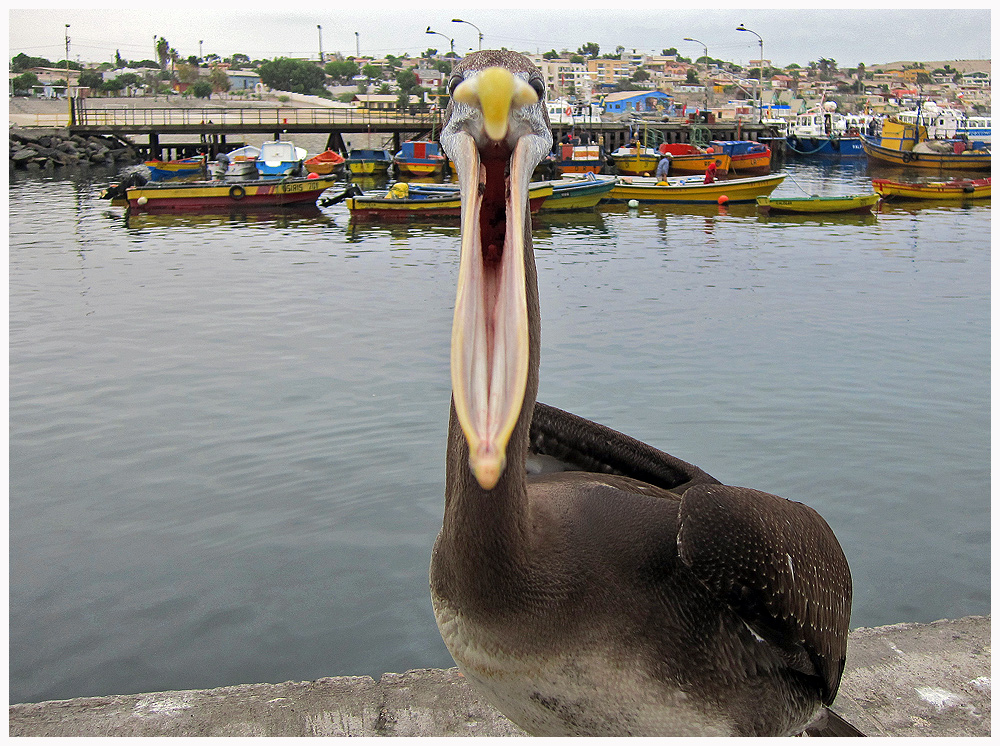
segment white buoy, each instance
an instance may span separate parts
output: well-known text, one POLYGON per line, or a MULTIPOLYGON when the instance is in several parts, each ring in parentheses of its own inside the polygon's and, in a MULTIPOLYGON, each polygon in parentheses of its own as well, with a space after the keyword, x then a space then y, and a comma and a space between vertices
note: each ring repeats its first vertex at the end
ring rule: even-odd
POLYGON ((639 204, 638 200, 634 199, 632 199, 628 201, 628 207, 633 208, 637 208, 639 204))
POLYGON ((146 204, 148 200, 145 196, 144 196, 137 198, 137 204, 141 206, 146 204))

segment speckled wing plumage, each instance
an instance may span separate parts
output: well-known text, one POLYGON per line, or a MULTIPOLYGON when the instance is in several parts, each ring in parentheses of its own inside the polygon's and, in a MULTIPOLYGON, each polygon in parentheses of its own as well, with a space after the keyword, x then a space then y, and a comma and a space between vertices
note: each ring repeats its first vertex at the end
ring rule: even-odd
POLYGON ((851 602, 851 576, 845 556, 830 527, 816 511, 805 505, 752 489, 713 485, 697 485, 686 491, 681 502, 678 547, 679 556, 701 582, 729 606, 756 634, 783 651, 790 668, 821 679, 824 705, 833 703, 844 667, 851 602))

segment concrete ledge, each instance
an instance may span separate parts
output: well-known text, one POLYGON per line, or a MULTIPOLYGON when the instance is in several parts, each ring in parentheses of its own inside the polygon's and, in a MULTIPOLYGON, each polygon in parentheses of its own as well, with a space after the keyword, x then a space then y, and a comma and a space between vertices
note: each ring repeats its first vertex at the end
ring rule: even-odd
MULTIPOLYGON (((516 726, 480 700, 456 669, 427 669, 383 675, 378 682, 369 677, 339 677, 296 683, 241 685, 212 689, 86 698, 9 706, 9 735, 14 736, 501 736, 525 735, 516 726)), ((990 620, 988 616, 860 629, 851 632, 847 668, 834 709, 870 736, 988 736, 990 732, 990 620)))

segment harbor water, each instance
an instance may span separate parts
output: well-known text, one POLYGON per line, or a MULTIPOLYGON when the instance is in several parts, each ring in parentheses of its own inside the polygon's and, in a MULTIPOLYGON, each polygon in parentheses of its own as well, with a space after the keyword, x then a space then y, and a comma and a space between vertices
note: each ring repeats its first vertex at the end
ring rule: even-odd
MULTIPOLYGON (((97 196, 113 174, 93 170, 53 175, 12 173, 9 193, 10 515, 10 701, 16 702, 354 675, 453 665, 431 616, 427 577, 431 547, 442 519, 450 331, 458 260, 458 223, 354 224, 343 204, 303 212, 129 217, 97 196)), ((601 206, 592 213, 536 216, 534 233, 543 318, 540 400, 612 426, 701 467, 724 483, 753 487, 810 504, 834 527, 855 578, 852 627, 953 618, 990 610, 990 205, 988 201, 967 205, 896 203, 871 216, 759 217, 752 206, 601 206)), ((869 192, 871 174, 861 158, 855 163, 790 162, 775 196, 869 192)))

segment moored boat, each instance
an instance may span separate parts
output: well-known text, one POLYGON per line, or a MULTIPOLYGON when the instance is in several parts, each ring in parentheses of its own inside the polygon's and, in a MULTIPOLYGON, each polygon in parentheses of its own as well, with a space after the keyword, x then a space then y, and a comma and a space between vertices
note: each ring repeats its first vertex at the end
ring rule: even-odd
POLYGON ((605 164, 604 152, 603 147, 596 145, 568 145, 564 144, 558 146, 555 154, 557 170, 561 173, 600 173, 605 164))
POLYGON ((654 149, 637 146, 622 146, 611 153, 610 157, 618 174, 635 176, 652 175, 656 170, 658 164, 663 156, 654 149))
POLYGON ((207 165, 209 176, 213 179, 221 179, 238 180, 255 179, 260 176, 256 166, 256 162, 260 155, 260 149, 253 146, 244 146, 228 153, 220 153, 214 161, 209 161, 207 165))
POLYGON ((150 181, 159 182, 176 178, 186 178, 206 175, 206 165, 207 159, 205 155, 201 155, 194 157, 171 160, 153 160, 145 161, 144 165, 150 170, 150 181))
POLYGON ((832 101, 827 101, 797 116, 788 130, 785 143, 790 152, 800 156, 864 156, 860 134, 867 125, 867 119, 858 115, 843 115, 836 113, 837 103, 832 101))
POLYGON ((262 177, 275 176, 300 176, 305 174, 303 163, 307 155, 306 150, 287 141, 275 140, 262 143, 260 155, 257 160, 257 169, 262 177))
POLYGON ((943 182, 902 182, 883 179, 873 179, 872 184, 876 192, 886 199, 952 200, 959 201, 978 199, 986 199, 991 197, 991 178, 972 180, 968 179, 943 182))
MULTIPOLYGON (((406 220, 431 217, 459 217, 461 213, 461 197, 457 190, 425 191, 411 190, 412 185, 401 182, 396 184, 384 195, 366 195, 356 193, 344 200, 352 218, 362 220, 406 220)), ((552 186, 536 183, 529 186, 529 204, 531 212, 537 212, 544 201, 552 195, 552 186)))
POLYGON ((666 183, 658 182, 654 178, 628 177, 621 178, 609 194, 608 200, 612 202, 627 202, 634 199, 640 202, 659 203, 733 203, 754 202, 758 196, 768 196, 786 177, 782 173, 738 179, 716 181, 706 184, 702 178, 694 176, 684 178, 668 179, 666 183))
POLYGON ((447 161, 436 141, 403 141, 400 151, 394 155, 393 160, 397 170, 397 174, 403 174, 420 177, 437 175, 443 172, 447 161))
POLYGON ((983 143, 975 141, 969 143, 965 138, 945 139, 928 139, 926 127, 889 117, 883 124, 880 138, 862 136, 863 149, 870 158, 885 164, 932 170, 991 170, 991 151, 983 143))
POLYGON ((670 174, 678 176, 704 173, 713 161, 717 167, 716 174, 721 177, 728 174, 731 163, 731 157, 723 153, 717 153, 714 148, 703 149, 687 143, 664 143, 659 146, 659 152, 670 156, 670 174))
POLYGON ((233 184, 224 182, 208 181, 147 184, 126 189, 126 198, 130 209, 148 212, 156 212, 180 210, 209 210, 262 207, 286 207, 314 204, 321 193, 336 183, 332 176, 321 177, 314 176, 305 178, 291 177, 279 179, 264 179, 233 184))
POLYGON ((539 212, 558 212, 584 210, 592 209, 609 196, 611 191, 618 180, 616 177, 598 177, 591 173, 587 173, 584 178, 554 180, 546 182, 534 182, 539 184, 551 186, 553 192, 541 205, 539 212))
POLYGON ((867 194, 836 196, 781 197, 760 196, 756 198, 757 211, 764 213, 785 213, 808 214, 857 212, 862 213, 870 213, 878 203, 880 198, 878 193, 867 194))
POLYGON ((348 154, 347 165, 351 173, 357 175, 385 175, 392 164, 392 155, 385 149, 351 149, 348 154))
POLYGON ((303 161, 304 166, 309 172, 324 175, 344 170, 346 159, 337 152, 328 149, 303 161))
POLYGON ((741 140, 720 141, 714 140, 709 143, 715 153, 728 155, 730 159, 729 175, 735 177, 739 176, 762 175, 770 173, 771 155, 771 149, 766 145, 755 141, 741 140))

